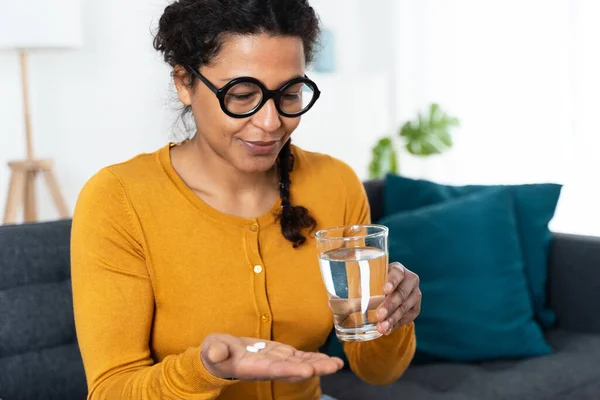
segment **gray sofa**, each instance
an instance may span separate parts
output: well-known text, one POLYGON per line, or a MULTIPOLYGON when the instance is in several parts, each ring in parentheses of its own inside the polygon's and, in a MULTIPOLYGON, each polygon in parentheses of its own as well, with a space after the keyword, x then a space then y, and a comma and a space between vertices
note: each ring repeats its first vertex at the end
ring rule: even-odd
MULTIPOLYGON (((376 387, 363 383, 347 370, 323 379, 324 392, 341 400, 364 399, 481 399, 485 400, 502 399, 600 399, 600 238, 556 234, 553 241, 550 265, 550 302, 558 314, 558 327, 546 334, 555 351, 555 355, 525 360, 502 360, 479 364, 436 363, 411 367, 400 380, 390 386, 376 387)), ((0 227, 0 400, 54 399, 61 400, 84 399, 86 394, 85 378, 74 329, 69 271, 69 252, 70 220, 53 222, 0 227)), ((381 216, 383 186, 380 181, 366 183, 375 221, 381 216)))

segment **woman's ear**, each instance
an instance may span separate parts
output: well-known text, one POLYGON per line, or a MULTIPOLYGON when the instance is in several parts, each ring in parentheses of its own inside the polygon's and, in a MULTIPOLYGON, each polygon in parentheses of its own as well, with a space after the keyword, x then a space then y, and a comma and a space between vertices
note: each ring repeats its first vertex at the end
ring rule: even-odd
POLYGON ((184 67, 177 65, 179 66, 175 66, 173 73, 173 79, 178 93, 178 97, 181 102, 186 106, 190 106, 192 103, 193 88, 192 84, 192 79, 190 75, 184 67))

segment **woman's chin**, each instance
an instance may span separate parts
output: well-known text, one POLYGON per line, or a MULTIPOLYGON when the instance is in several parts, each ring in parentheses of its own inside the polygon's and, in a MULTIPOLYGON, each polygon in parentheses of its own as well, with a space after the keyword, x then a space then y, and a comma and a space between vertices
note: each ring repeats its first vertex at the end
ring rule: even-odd
POLYGON ((243 159, 237 159, 239 160, 236 164, 236 168, 241 172, 250 174, 255 173, 265 173, 272 170, 275 167, 277 159, 277 155, 269 156, 255 157, 246 157, 243 159))

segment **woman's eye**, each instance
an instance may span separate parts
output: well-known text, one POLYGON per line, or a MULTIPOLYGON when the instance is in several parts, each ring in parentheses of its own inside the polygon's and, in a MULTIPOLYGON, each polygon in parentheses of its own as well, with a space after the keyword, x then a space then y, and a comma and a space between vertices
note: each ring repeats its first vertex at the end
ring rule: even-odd
POLYGON ((235 94, 229 94, 230 97, 235 100, 239 100, 241 101, 248 100, 257 95, 255 94, 257 93, 239 93, 235 94))
POLYGON ((284 100, 297 100, 301 98, 302 94, 303 93, 300 92, 296 93, 287 93, 282 96, 284 100))

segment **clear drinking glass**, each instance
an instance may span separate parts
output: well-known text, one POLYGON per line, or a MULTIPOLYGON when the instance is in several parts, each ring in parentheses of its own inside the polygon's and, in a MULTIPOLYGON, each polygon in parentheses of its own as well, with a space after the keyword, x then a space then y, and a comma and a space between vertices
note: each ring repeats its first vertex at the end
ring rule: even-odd
POLYGON ((381 336, 376 327, 377 323, 376 310, 385 298, 383 287, 387 279, 388 267, 388 228, 381 225, 350 225, 325 229, 316 232, 316 237, 320 267, 323 280, 329 296, 330 307, 333 311, 336 334, 339 339, 345 341, 365 341, 374 339, 381 336))

